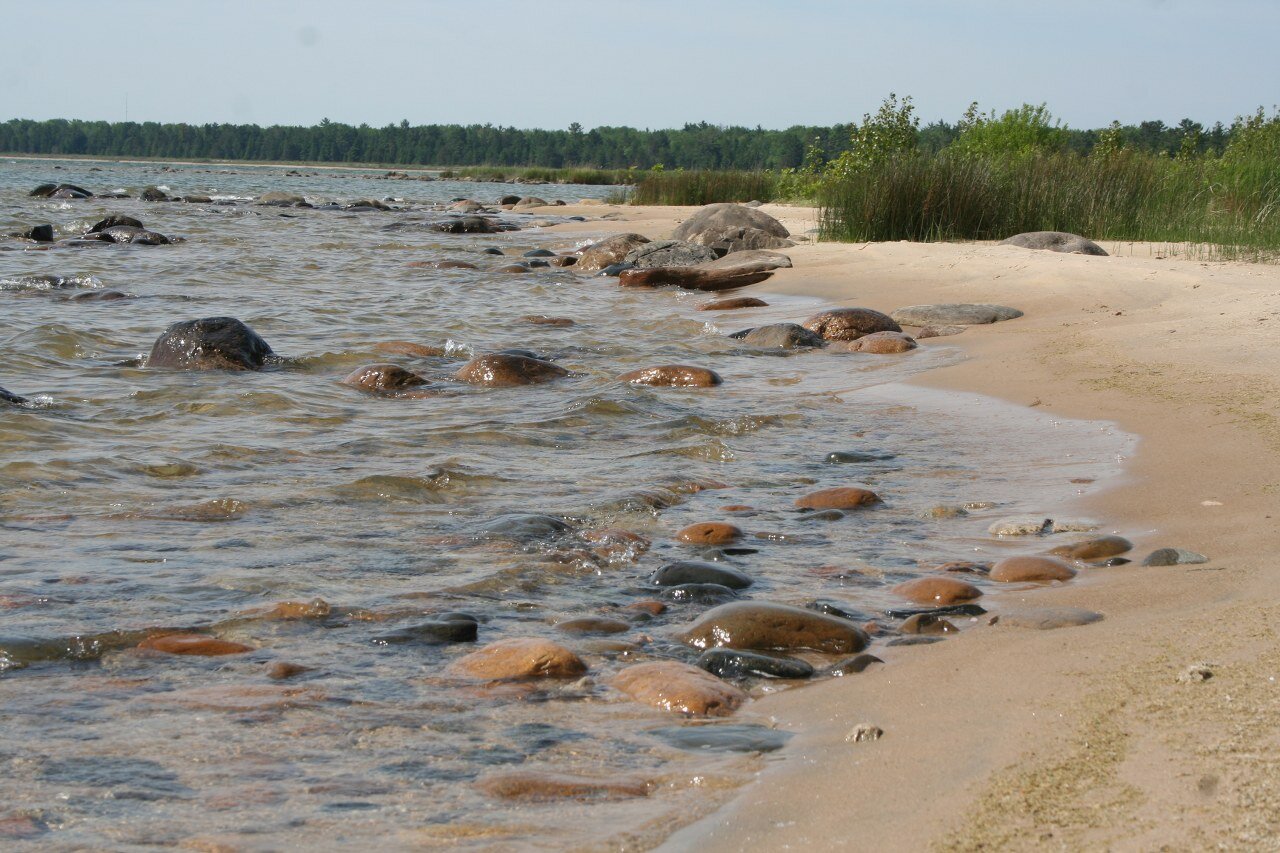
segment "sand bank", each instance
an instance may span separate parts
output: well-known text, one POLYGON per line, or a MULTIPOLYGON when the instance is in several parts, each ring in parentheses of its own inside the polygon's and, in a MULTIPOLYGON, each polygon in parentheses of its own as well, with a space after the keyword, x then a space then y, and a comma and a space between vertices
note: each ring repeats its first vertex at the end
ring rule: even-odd
MULTIPOLYGON (((667 850, 1064 848, 1171 849, 1273 845, 1280 828, 1280 648, 1276 638, 1280 489, 1280 267, 1203 261, 1181 247, 1102 242, 1112 258, 1065 255, 985 244, 806 244, 787 251, 796 267, 736 293, 798 293, 885 311, 922 302, 992 302, 1022 309, 1026 317, 927 342, 961 347, 970 358, 918 380, 935 388, 973 391, 1069 417, 1109 420, 1142 437, 1123 486, 1083 493, 1078 509, 1136 542, 1136 558, 1162 545, 1190 548, 1211 556, 1208 564, 1146 569, 1135 564, 1091 571, 1092 581, 1007 595, 992 611, 1023 606, 1083 606, 1106 615, 1099 624, 1046 631, 980 623, 941 644, 893 648, 886 667, 761 699, 752 708, 797 734, 787 752, 727 807, 671 836, 667 850), (882 740, 847 744, 845 734, 864 721, 884 728, 882 740), (1214 675, 1203 683, 1178 680, 1187 667, 1205 661, 1214 675)), ((602 208, 595 205, 556 213, 615 214, 607 229, 663 237, 695 208, 602 208)), ((765 206, 796 234, 817 225, 813 210, 765 206)), ((554 233, 601 232, 600 221, 556 226, 554 233)))

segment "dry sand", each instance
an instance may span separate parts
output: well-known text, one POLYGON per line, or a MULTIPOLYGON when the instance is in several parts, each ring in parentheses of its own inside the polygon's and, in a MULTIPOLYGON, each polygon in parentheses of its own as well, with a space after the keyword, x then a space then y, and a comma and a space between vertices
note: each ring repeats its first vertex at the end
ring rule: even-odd
MULTIPOLYGON (((923 376, 920 385, 977 392, 1070 417, 1113 421, 1141 438, 1124 485, 1083 496, 1080 510, 1135 541, 1137 558, 1162 545, 1190 548, 1211 556, 1205 565, 1092 569, 1093 581, 1003 596, 995 608, 1078 606, 1106 614, 1099 624, 1045 631, 979 623, 941 644, 886 649, 887 666, 758 700, 752 710, 797 733, 787 751, 726 807, 670 836, 666 850, 1128 849, 1280 848, 1280 645, 1276 638, 1280 574, 1280 266, 1204 261, 1182 247, 1104 243, 1112 258, 1066 255, 985 244, 806 244, 787 251, 796 267, 734 294, 792 293, 885 311, 920 302, 995 302, 1024 310, 1026 317, 927 342, 963 348, 967 361, 923 376), (876 742, 846 743, 845 734, 864 721, 886 731, 876 742), (1178 680, 1187 667, 1205 661, 1214 675, 1203 683, 1178 680)), ((612 221, 559 225, 552 233, 633 231, 661 239, 694 208, 604 208, 593 205, 554 213, 613 214, 612 221)), ((817 225, 813 210, 766 206, 796 234, 817 225)))

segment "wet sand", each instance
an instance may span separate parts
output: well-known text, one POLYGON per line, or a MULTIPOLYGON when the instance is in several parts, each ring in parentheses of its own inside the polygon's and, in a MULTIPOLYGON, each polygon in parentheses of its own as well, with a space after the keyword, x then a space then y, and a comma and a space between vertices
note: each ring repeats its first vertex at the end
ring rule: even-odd
MULTIPOLYGON (((1102 242, 1112 258, 1066 255, 985 244, 806 244, 787 250, 796 267, 733 295, 803 294, 885 311, 920 303, 991 302, 1022 309, 1027 316, 937 340, 962 348, 970 359, 916 381, 935 388, 977 392, 1066 417, 1109 420, 1142 437, 1124 485, 1083 495, 1076 509, 1135 541, 1134 564, 1091 572, 1088 581, 1004 596, 1002 613, 1021 607, 1084 607, 1106 615, 1093 625, 1045 631, 982 623, 941 644, 899 648, 884 668, 760 699, 751 708, 797 734, 786 753, 728 806, 670 836, 665 849, 1041 849, 1048 848, 1193 849, 1271 845, 1280 827, 1280 645, 1276 643, 1277 513, 1280 509, 1279 266, 1204 261, 1184 247, 1102 242), (1211 557, 1207 564, 1143 568, 1139 558, 1164 545, 1192 549, 1211 557), (846 734, 859 723, 873 723, 886 733, 875 742, 847 743, 846 734), (1179 678, 1195 664, 1207 664, 1213 676, 1202 682, 1179 678)), ((611 229, 663 238, 694 208, 618 208, 611 229)), ((817 226, 813 210, 765 205, 796 234, 817 226)), ((600 232, 600 221, 557 226, 557 233, 600 232)), ((557 212, 600 215, 611 210, 594 205, 557 212)))

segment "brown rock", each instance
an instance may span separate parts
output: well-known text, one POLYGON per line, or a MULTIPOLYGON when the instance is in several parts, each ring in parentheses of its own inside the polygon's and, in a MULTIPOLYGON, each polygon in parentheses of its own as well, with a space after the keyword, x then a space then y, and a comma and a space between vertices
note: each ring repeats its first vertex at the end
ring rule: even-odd
POLYGON ((530 770, 522 770, 493 774, 482 778, 475 783, 479 789, 488 795, 502 799, 534 801, 575 800, 580 801, 611 800, 649 796, 649 787, 645 782, 633 779, 600 779, 530 770))
POLYGON ((466 363, 455 375, 458 380, 473 384, 500 387, 535 384, 551 381, 568 375, 569 371, 548 361, 522 356, 499 354, 489 354, 477 357, 466 363))
POLYGON ((921 613, 913 615, 904 621, 900 627, 901 633, 915 635, 933 635, 959 632, 958 628, 951 622, 934 614, 921 613))
POLYGON ((613 236, 588 247, 582 252, 575 268, 585 271, 597 271, 613 264, 622 262, 627 253, 633 249, 650 242, 649 238, 632 233, 613 236))
POLYGON ((405 341, 388 341, 376 343, 372 346, 375 351, 393 354, 398 354, 415 357, 437 357, 445 355, 445 351, 442 347, 426 345, 405 341))
POLYGON ((178 655, 201 656, 219 656, 244 653, 255 650, 251 646, 223 640, 209 635, 177 633, 150 637, 142 641, 136 648, 178 655))
POLYGON ((721 646, 740 649, 810 649, 833 654, 855 653, 863 650, 869 642, 866 633, 852 622, 803 608, 774 603, 745 601, 725 604, 709 610, 676 637, 682 641, 697 648, 706 649, 721 646))
POLYGON ((449 666, 449 670, 455 674, 487 680, 505 680, 549 677, 554 678, 576 677, 586 672, 587 667, 578 656, 568 649, 555 643, 537 638, 513 638, 498 641, 458 659, 449 666))
POLYGON ((359 368, 344 378, 343 383, 369 392, 380 393, 395 392, 428 384, 424 378, 394 364, 373 364, 359 368))
POLYGON ((813 492, 795 501, 795 507, 803 509, 855 509, 880 503, 881 499, 873 491, 855 487, 836 487, 813 492))
POLYGON ((804 322, 803 327, 822 336, 825 340, 854 340, 873 333, 883 331, 902 332, 901 327, 886 314, 866 308, 838 308, 825 311, 815 315, 804 322))
POLYGON ((579 257, 575 255, 559 255, 548 259, 549 266, 561 268, 578 265, 579 257))
POLYGON ((683 542, 700 545, 720 545, 729 543, 738 539, 743 535, 743 531, 735 525, 721 522, 704 522, 687 526, 676 534, 676 539, 683 542))
POLYGON ((617 380, 635 384, 668 387, 710 387, 722 384, 722 378, 715 372, 706 368, 684 365, 661 365, 628 372, 619 376, 617 380))
POLYGON ((876 332, 859 338, 854 344, 855 351, 873 354, 897 354, 915 349, 919 346, 912 337, 900 332, 876 332))
POLYGON ((326 602, 318 598, 308 602, 299 602, 287 601, 279 603, 265 614, 263 618, 281 620, 293 620, 323 618, 329 616, 331 612, 331 606, 326 602))
POLYGON ((987 563, 971 561, 948 561, 933 568, 933 571, 941 572, 958 573, 980 574, 984 575, 988 574, 991 568, 991 564, 987 563))
POLYGON ((632 626, 628 623, 620 620, 598 617, 583 617, 558 622, 555 627, 559 630, 574 634, 613 634, 627 632, 632 626))
POLYGON ((918 604, 940 606, 946 606, 976 600, 982 596, 982 592, 971 584, 950 577, 926 577, 911 580, 894 587, 893 592, 918 604))
POLYGON ((514 263, 497 268, 497 272, 513 274, 519 274, 531 272, 531 267, 518 263, 514 263))
POLYGON ((561 317, 552 317, 544 315, 527 315, 519 318, 520 321, 537 325, 557 326, 559 327, 575 325, 575 321, 569 318, 561 317))
POLYGON ((654 600, 644 600, 627 605, 624 609, 639 613, 643 613, 653 616, 657 616, 666 612, 668 608, 666 604, 660 601, 654 600))
POLYGON ((1123 537, 1112 535, 1106 535, 1055 548, 1050 551, 1051 555, 1073 560, 1090 561, 1102 560, 1128 552, 1133 548, 1133 543, 1123 537))
POLYGON ((963 333, 966 327, 962 326, 927 326, 918 330, 915 336, 917 340, 938 337, 951 336, 963 333))
POLYGON ((763 300, 753 297, 735 297, 707 302, 698 306, 697 310, 704 311, 718 311, 735 310, 756 307, 767 307, 768 303, 763 300))
POLYGON ((429 261, 415 261, 407 263, 406 266, 412 268, 455 269, 462 269, 475 270, 479 268, 476 265, 466 261, 450 259, 445 260, 429 261))
POLYGON ((684 267, 659 267, 623 270, 618 277, 620 285, 626 287, 649 286, 677 286, 689 289, 707 291, 719 291, 751 285, 766 280, 774 273, 769 270, 713 269, 699 266, 684 267))
POLYGON ((989 574, 990 579, 1001 582, 1043 582, 1071 580, 1076 574, 1076 570, 1066 562, 1056 557, 1034 556, 1008 557, 995 563, 989 574))
POLYGON ((696 667, 672 661, 659 661, 630 666, 617 673, 609 682, 616 688, 636 700, 665 710, 705 716, 729 716, 748 698, 743 691, 696 667))
POLYGON ((274 680, 286 680, 309 671, 313 668, 299 664, 288 662, 275 662, 269 666, 266 673, 268 677, 274 680))

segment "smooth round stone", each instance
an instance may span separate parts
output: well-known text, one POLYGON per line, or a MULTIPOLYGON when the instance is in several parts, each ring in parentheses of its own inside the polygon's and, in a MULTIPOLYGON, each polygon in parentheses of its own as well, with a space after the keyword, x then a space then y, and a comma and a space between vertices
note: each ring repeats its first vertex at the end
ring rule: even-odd
POLYGON ((1090 561, 1104 560, 1130 551, 1133 547, 1133 543, 1123 537, 1111 535, 1092 538, 1076 543, 1057 547, 1049 551, 1051 555, 1073 560, 1090 561))
POLYGON ((702 545, 723 545, 737 540, 742 537, 743 531, 735 525, 721 522, 704 522, 687 526, 676 534, 676 539, 686 543, 702 545))
POLYGON ((805 328, 820 335, 827 340, 855 340, 866 335, 883 331, 901 332, 900 326, 887 315, 871 309, 854 307, 833 309, 814 315, 802 324, 805 328))
POLYGON ((665 588, 661 594, 662 599, 677 603, 708 605, 717 605, 736 600, 738 596, 733 589, 719 584, 709 583, 687 583, 665 588))
POLYGON ((420 344, 408 341, 385 341, 372 345, 375 351, 393 354, 397 354, 420 358, 437 357, 445 355, 444 347, 420 344))
POLYGON ((555 253, 549 250, 543 248, 539 248, 524 252, 522 257, 531 258, 543 258, 554 257, 555 253))
POLYGON ((1070 564, 1056 557, 1034 556, 1019 556, 1002 559, 994 564, 988 576, 991 580, 1001 582, 1042 582, 1065 581, 1072 579, 1078 573, 1070 564))
POLYGON ((860 627, 846 620, 818 613, 808 609, 781 604, 756 602, 735 602, 712 608, 676 637, 687 644, 703 650, 718 647, 741 649, 808 649, 833 654, 860 653, 869 643, 869 637, 860 627))
POLYGON ((631 624, 624 621, 599 617, 582 617, 558 622, 555 627, 561 631, 574 634, 614 634, 626 632, 631 628, 631 624))
POLYGON ((805 679, 811 677, 814 670, 810 664, 802 660, 766 655, 753 652, 717 648, 704 651, 695 662, 695 665, 721 678, 739 678, 753 676, 788 679, 805 679))
POLYGON ((721 385, 723 380, 715 371, 705 368, 686 365, 661 365, 628 372, 619 376, 617 380, 633 384, 661 387, 711 387, 721 385))
POLYGON ((688 560, 670 563, 663 566, 651 576, 650 581, 654 585, 672 587, 687 585, 718 585, 733 590, 744 589, 752 585, 753 581, 748 575, 731 567, 708 562, 688 560))
POLYGON ((897 354, 907 352, 918 348, 916 341, 913 337, 900 332, 876 332, 862 337, 852 342, 846 341, 832 342, 832 352, 846 351, 873 354, 897 354))
POLYGON ((659 661, 634 665, 621 670, 610 680, 610 684, 633 699, 668 711, 707 716, 729 716, 748 698, 744 692, 699 668, 687 664, 670 661, 659 661))
POLYGON ((707 302, 698 306, 697 310, 704 311, 716 311, 737 310, 755 307, 767 307, 768 303, 763 300, 753 297, 734 297, 707 302))
POLYGON ((399 645, 415 643, 433 644, 442 644, 466 642, 476 642, 478 635, 478 626, 475 621, 460 620, 439 620, 426 622, 379 635, 373 638, 373 642, 378 645, 399 645))
POLYGON ((520 770, 494 774, 478 780, 475 785, 487 795, 506 800, 531 801, 605 801, 646 797, 650 793, 647 783, 634 779, 601 779, 539 771, 520 770))
POLYGON ((962 326, 987 324, 1014 319, 1023 316, 1023 312, 1017 309, 988 303, 943 303, 908 306, 893 311, 891 316, 894 321, 905 326, 954 325, 962 326))
POLYGON ((550 516, 537 514, 509 514, 495 518, 482 526, 481 533, 484 537, 511 539, 522 541, 547 538, 570 531, 570 525, 561 519, 550 516))
POLYGON ((861 673, 874 664, 884 664, 883 660, 869 653, 862 653, 839 662, 826 669, 825 674, 836 677, 861 673))
POLYGON ((138 644, 137 649, 156 651, 174 655, 195 656, 220 656, 245 653, 255 650, 250 646, 224 640, 208 635, 185 633, 149 637, 138 644))
POLYGON ((821 336, 795 323, 777 323, 745 330, 730 335, 730 337, 742 341, 744 345, 765 349, 785 349, 816 348, 824 346, 826 342, 821 336))
POLYGON ((1171 548, 1159 548, 1151 553, 1143 560, 1142 566, 1167 566, 1189 564, 1199 564, 1208 562, 1208 557, 1197 552, 1185 549, 1171 548))
POLYGON ((1065 607, 1054 607, 1050 608, 1025 608, 1001 614, 998 624, 1040 630, 1047 630, 1085 625, 1100 621, 1104 618, 1102 614, 1081 608, 1065 607))
POLYGON ((976 600, 982 596, 982 592, 975 585, 950 577, 941 576, 919 578, 904 582, 894 587, 893 592, 917 604, 947 606, 976 600))
POLYGON ((834 509, 843 510, 867 507, 881 502, 879 496, 871 490, 854 487, 837 487, 814 492, 795 500, 796 508, 817 510, 834 509))
POLYGON ((511 638, 497 641, 456 660, 448 668, 452 674, 489 680, 506 680, 540 678, 565 678, 581 676, 588 668, 577 655, 561 645, 539 638, 511 638))
POLYGON ((493 387, 506 387, 544 383, 570 375, 568 370, 550 362, 521 355, 495 353, 477 357, 468 362, 456 373, 456 378, 462 382, 493 387))
POLYGON ((395 364, 374 364, 360 367, 342 380, 343 384, 350 385, 365 391, 376 393, 389 393, 426 385, 428 380, 395 364))
POLYGON ((741 752, 770 752, 782 748, 792 737, 791 733, 754 725, 717 725, 684 726, 650 729, 647 733, 677 748, 694 751, 741 752))
POLYGON ((951 622, 937 615, 923 613, 914 615, 905 620, 900 627, 903 634, 914 635, 932 635, 952 633, 958 632, 958 628, 951 622))

